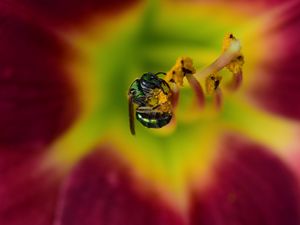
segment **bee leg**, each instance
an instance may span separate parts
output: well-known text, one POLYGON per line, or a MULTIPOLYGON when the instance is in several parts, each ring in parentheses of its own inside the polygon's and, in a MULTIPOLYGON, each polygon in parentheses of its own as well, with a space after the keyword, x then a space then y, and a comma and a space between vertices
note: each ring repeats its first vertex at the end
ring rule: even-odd
POLYGON ((195 79, 194 75, 190 74, 186 74, 186 77, 191 87, 195 93, 197 102, 200 108, 203 108, 205 100, 204 93, 202 88, 200 84, 196 78, 195 79))
POLYGON ((135 128, 134 113, 134 109, 132 97, 133 96, 129 95, 128 103, 129 109, 129 120, 130 130, 132 135, 135 135, 135 128))
POLYGON ((156 76, 160 74, 166 75, 166 73, 164 72, 158 72, 155 74, 156 76))

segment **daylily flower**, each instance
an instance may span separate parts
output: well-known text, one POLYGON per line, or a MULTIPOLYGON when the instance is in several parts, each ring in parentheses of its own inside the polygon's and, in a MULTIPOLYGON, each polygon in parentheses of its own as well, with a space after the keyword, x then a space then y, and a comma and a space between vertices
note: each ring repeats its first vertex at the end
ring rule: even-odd
MULTIPOLYGON (((61 0, 42 1, 28 0, 2 0, 0 4, 0 50, 0 123, 2 130, 0 134, 0 225, 84 225, 260 225, 300 225, 299 195, 300 107, 300 70, 299 57, 300 1, 275 1, 270 0, 252 1, 141 1, 125 0, 121 1, 61 0), (176 111, 176 128, 153 130, 137 125, 138 136, 131 136, 128 125, 127 103, 126 94, 130 83, 145 72, 169 71, 179 56, 190 56, 198 72, 219 57, 224 33, 233 32, 242 42, 242 52, 245 58, 242 84, 240 74, 230 65, 213 78, 221 77, 222 103, 217 111, 211 95, 207 96, 202 110, 196 109, 191 88, 187 84, 181 89, 179 102, 176 111), (232 84, 229 90, 224 87, 226 83, 232 84)), ((199 82, 204 88, 207 77, 198 76, 199 82)))

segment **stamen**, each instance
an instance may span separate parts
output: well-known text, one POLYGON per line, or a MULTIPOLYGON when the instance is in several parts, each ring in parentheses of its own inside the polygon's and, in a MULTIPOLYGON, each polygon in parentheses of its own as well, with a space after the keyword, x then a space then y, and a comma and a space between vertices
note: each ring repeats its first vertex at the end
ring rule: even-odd
POLYGON ((187 74, 186 77, 191 87, 195 93, 197 102, 200 108, 203 108, 204 106, 205 98, 203 90, 200 84, 194 76, 195 75, 189 74, 187 74))
POLYGON ((227 34, 229 35, 225 35, 222 48, 223 48, 223 51, 221 55, 211 64, 207 67, 205 68, 201 71, 194 74, 196 78, 199 78, 208 76, 208 75, 216 73, 225 67, 229 64, 239 56, 241 56, 240 49, 241 51, 241 46, 239 40, 235 38, 232 34, 227 34))
POLYGON ((243 77, 242 76, 242 67, 244 63, 244 57, 241 55, 240 55, 229 64, 225 67, 232 73, 232 80, 228 83, 227 87, 228 89, 233 91, 237 90, 240 86, 242 82, 243 77))
MULTIPOLYGON (((244 63, 244 59, 243 55, 239 52, 239 55, 238 55, 233 59, 231 61, 226 67, 232 74, 232 79, 227 86, 227 88, 233 91, 238 89, 241 84, 242 80, 242 67, 244 63)), ((223 41, 223 47, 222 45, 223 52, 227 51, 229 49, 232 42, 233 41, 237 39, 231 34, 226 34, 223 41)))
POLYGON ((178 86, 174 83, 173 83, 171 88, 172 90, 171 103, 173 107, 173 111, 175 111, 177 107, 179 99, 179 90, 178 86))
POLYGON ((183 78, 186 77, 190 85, 195 93, 197 102, 201 109, 204 105, 204 93, 202 88, 200 84, 197 80, 193 75, 196 71, 196 69, 194 68, 192 59, 188 57, 180 57, 176 60, 176 64, 173 67, 166 75, 165 80, 170 83, 172 83, 173 89, 173 94, 176 95, 172 98, 172 102, 174 101, 175 104, 177 104, 178 98, 178 88, 182 86, 183 84, 183 78))
POLYGON ((219 88, 222 78, 223 77, 217 74, 210 74, 206 79, 205 81, 206 91, 208 95, 212 95, 216 92, 215 91, 219 88))
POLYGON ((222 92, 220 88, 217 88, 214 93, 213 96, 213 102, 215 107, 217 111, 220 111, 223 104, 223 96, 222 92))
POLYGON ((166 75, 164 79, 169 83, 170 82, 172 82, 176 84, 181 87, 182 85, 183 87, 183 79, 186 74, 194 74, 196 71, 196 69, 194 68, 192 59, 188 57, 179 57, 176 61, 176 63, 172 68, 166 75))
POLYGON ((244 58, 240 51, 241 51, 241 46, 239 40, 234 37, 233 34, 229 33, 224 38, 222 48, 222 54, 211 64, 205 68, 201 71, 196 73, 193 63, 192 59, 188 57, 181 57, 176 60, 176 64, 172 68, 166 75, 164 79, 168 83, 172 90, 172 95, 169 100, 173 107, 173 112, 177 105, 178 100, 179 96, 179 89, 183 84, 183 78, 186 77, 188 82, 195 93, 196 99, 199 106, 203 108, 205 101, 205 96, 202 88, 200 84, 197 79, 198 78, 206 77, 205 83, 206 89, 207 94, 212 96, 214 104, 217 110, 221 108, 223 99, 222 92, 220 85, 222 78, 223 77, 217 73, 226 67, 232 74, 232 79, 227 86, 230 90, 235 90, 241 85, 242 79, 242 67, 244 63, 244 58))
POLYGON ((216 109, 219 111, 221 108, 223 100, 222 92, 220 88, 220 85, 222 78, 223 77, 217 74, 212 74, 208 76, 205 81, 206 86, 206 90, 207 94, 212 96, 213 97, 213 101, 216 109))

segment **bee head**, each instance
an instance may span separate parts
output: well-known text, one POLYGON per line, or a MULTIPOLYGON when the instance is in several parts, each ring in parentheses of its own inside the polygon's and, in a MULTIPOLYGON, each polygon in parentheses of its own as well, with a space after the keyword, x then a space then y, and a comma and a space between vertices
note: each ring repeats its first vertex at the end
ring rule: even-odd
POLYGON ((157 79, 158 78, 157 75, 150 72, 143 74, 141 78, 141 80, 142 80, 146 81, 151 82, 157 79))
POLYGON ((142 75, 141 80, 142 86, 152 89, 156 88, 160 88, 161 84, 161 80, 157 75, 150 72, 143 74, 143 77, 142 75))

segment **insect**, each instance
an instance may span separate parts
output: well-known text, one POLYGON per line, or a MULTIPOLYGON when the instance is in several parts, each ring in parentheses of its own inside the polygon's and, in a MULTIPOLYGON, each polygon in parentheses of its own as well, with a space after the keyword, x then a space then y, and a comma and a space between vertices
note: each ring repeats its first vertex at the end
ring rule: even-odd
POLYGON ((128 93, 129 115, 130 129, 133 136, 135 133, 134 116, 143 125, 149 128, 160 128, 168 124, 172 118, 172 105, 170 100, 172 95, 171 89, 166 81, 158 76, 160 74, 164 75, 167 74, 162 72, 154 73, 149 72, 142 75, 141 78, 135 80, 131 85, 128 93))
POLYGON ((204 96, 200 85, 193 75, 196 71, 194 67, 191 58, 187 57, 179 57, 177 60, 175 65, 166 73, 162 72, 154 73, 149 72, 142 75, 140 79, 136 79, 131 85, 128 92, 129 112, 130 129, 132 134, 135 135, 134 116, 143 126, 150 128, 160 128, 168 124, 171 120, 177 104, 179 95, 179 87, 183 87, 183 79, 187 77, 187 80, 195 91, 201 106, 203 102, 204 96), (159 75, 164 75, 164 77, 160 79, 159 75))

